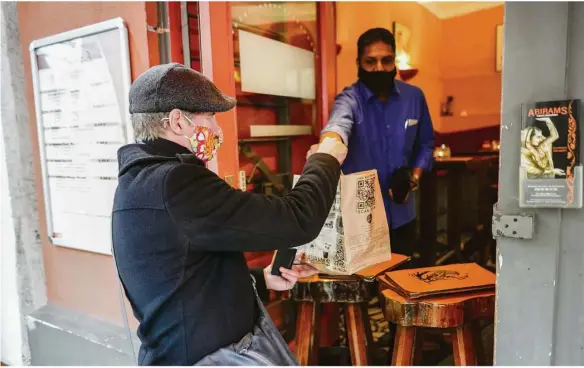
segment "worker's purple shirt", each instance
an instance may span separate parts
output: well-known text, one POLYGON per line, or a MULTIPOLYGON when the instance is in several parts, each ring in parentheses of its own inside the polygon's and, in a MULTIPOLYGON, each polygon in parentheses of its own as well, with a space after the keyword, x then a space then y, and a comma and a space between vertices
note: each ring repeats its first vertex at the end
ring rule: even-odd
POLYGON ((424 94, 419 88, 400 81, 395 81, 395 87, 387 102, 383 103, 362 83, 358 81, 337 96, 327 125, 321 133, 332 132, 339 134, 348 148, 348 155, 342 167, 344 173, 348 174, 373 169, 377 170, 387 216, 391 229, 395 229, 415 219, 415 207, 414 196, 410 195, 408 201, 400 206, 389 199, 389 191, 392 172, 400 167, 421 168, 426 171, 431 169, 433 162, 434 134, 431 119, 424 94))

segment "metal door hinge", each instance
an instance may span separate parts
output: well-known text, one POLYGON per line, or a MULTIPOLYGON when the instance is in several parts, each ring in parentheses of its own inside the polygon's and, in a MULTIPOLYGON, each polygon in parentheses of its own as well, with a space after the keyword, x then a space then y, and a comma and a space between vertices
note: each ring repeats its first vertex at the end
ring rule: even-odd
POLYGON ((524 239, 532 239, 534 232, 534 221, 535 215, 532 213, 525 213, 507 214, 497 210, 497 203, 493 206, 492 229, 493 238, 502 237, 506 237, 524 239))

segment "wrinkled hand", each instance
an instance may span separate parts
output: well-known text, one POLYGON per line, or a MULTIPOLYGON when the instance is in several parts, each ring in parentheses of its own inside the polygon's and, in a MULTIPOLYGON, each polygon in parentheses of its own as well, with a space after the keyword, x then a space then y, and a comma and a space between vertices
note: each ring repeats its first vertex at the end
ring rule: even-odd
POLYGON ((313 144, 307 152, 306 156, 306 160, 307 159, 313 154, 317 152, 320 145, 321 144, 313 144))
POLYGON ((345 159, 347 155, 347 147, 343 143, 338 140, 333 138, 327 137, 321 143, 316 149, 316 152, 321 153, 326 153, 331 155, 338 160, 341 165, 345 159))
MULTIPOLYGON (((270 265, 264 269, 264 275, 267 288, 276 291, 283 291, 292 289, 299 278, 308 277, 317 274, 319 270, 308 264, 294 264, 290 270, 282 267, 280 268, 281 276, 276 276, 271 274, 273 262, 270 265)), ((295 261, 299 261, 302 257, 302 253, 298 252, 295 258, 295 261)))

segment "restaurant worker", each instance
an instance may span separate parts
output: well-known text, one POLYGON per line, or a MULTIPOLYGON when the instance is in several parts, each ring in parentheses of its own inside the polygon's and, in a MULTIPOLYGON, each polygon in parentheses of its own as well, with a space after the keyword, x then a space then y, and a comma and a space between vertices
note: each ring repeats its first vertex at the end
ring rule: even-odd
MULTIPOLYGON (((422 172, 430 169, 433 161, 434 136, 432 123, 425 97, 420 88, 396 80, 395 49, 395 39, 391 32, 382 28, 375 28, 367 31, 359 37, 357 44, 358 52, 357 62, 358 72, 358 81, 345 89, 336 98, 328 123, 322 132, 321 139, 331 137, 341 141, 348 146, 348 153, 341 170, 346 174, 373 169, 377 170, 390 230, 392 252, 408 255, 413 254, 416 237, 415 207, 413 191, 417 189, 422 172)), ((318 146, 314 145, 308 153, 314 152, 318 146)))
POLYGON ((276 365, 296 365, 295 359, 254 294, 254 288, 265 298, 268 289, 285 290, 292 288, 298 278, 314 274, 317 270, 307 265, 295 265, 289 270, 281 268, 282 277, 271 275, 271 266, 250 275, 243 252, 283 249, 308 243, 317 237, 333 204, 346 147, 333 139, 324 142, 316 153, 309 157, 297 185, 283 197, 266 196, 234 189, 205 166, 215 156, 222 142, 222 134, 213 114, 231 110, 237 102, 220 92, 213 83, 197 72, 178 63, 154 66, 135 80, 129 94, 131 119, 137 143, 124 146, 118 152, 119 176, 112 217, 113 248, 119 275, 139 326, 137 332, 141 342, 138 365, 264 365, 269 362, 276 365))

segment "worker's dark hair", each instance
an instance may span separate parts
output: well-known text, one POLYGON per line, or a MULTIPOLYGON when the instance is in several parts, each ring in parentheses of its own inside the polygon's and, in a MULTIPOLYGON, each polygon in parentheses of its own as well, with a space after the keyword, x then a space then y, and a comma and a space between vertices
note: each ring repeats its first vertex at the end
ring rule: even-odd
POLYGON ((374 28, 368 30, 360 36, 357 42, 358 52, 358 59, 363 55, 364 50, 367 46, 377 42, 383 42, 392 47, 395 53, 395 48, 396 48, 394 35, 388 30, 384 28, 374 28))

